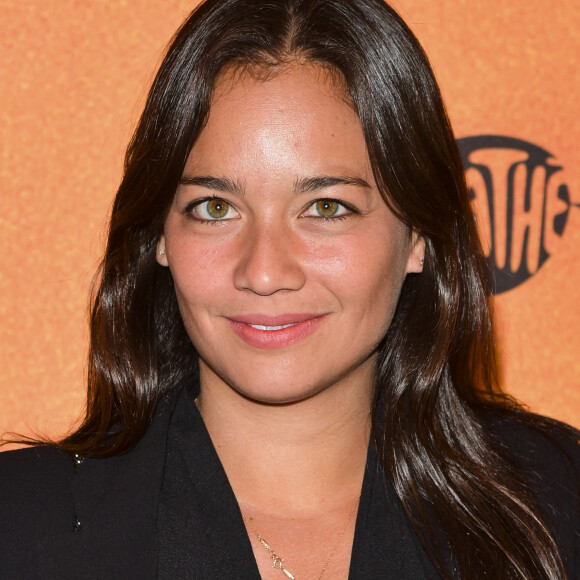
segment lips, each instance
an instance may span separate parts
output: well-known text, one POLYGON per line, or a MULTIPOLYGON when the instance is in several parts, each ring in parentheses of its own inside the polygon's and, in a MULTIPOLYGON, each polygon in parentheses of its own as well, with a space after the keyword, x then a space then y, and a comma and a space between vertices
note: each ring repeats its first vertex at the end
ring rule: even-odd
POLYGON ((307 313, 299 313, 297 314, 286 314, 275 316, 256 314, 228 317, 227 319, 234 332, 247 344, 256 348, 265 349, 274 349, 287 347, 302 341, 313 333, 326 319, 326 315, 307 313))

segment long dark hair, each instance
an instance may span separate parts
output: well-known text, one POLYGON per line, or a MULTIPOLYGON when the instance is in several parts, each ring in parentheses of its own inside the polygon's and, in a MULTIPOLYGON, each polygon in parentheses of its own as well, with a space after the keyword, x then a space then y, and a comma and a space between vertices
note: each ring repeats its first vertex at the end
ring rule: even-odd
POLYGON ((124 177, 113 206, 107 247, 92 299, 87 411, 83 424, 59 445, 78 454, 105 457, 126 451, 137 443, 152 420, 158 401, 195 370, 198 358, 181 322, 170 272, 156 263, 155 248, 188 155, 207 119, 214 82, 226 65, 268 71, 297 58, 332 69, 343 77, 362 125, 374 173, 386 202, 402 221, 424 237, 426 245, 424 273, 407 277, 392 324, 380 348, 376 378, 373 436, 382 463, 428 553, 443 576, 471 578, 561 578, 565 576, 557 548, 539 516, 533 498, 482 424, 493 409, 518 416, 517 408, 495 388, 495 364, 486 266, 479 244, 460 158, 434 75, 419 42, 398 15, 381 0, 208 0, 195 10, 174 37, 152 87, 141 119, 126 154, 124 177))

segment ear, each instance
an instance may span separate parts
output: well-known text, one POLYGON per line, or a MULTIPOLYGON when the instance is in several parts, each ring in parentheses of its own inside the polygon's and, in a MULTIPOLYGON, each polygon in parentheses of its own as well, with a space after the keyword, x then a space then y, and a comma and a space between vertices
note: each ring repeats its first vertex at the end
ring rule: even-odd
POLYGON ((419 273, 423 271, 423 267, 425 252, 425 240, 417 231, 413 230, 411 237, 410 250, 407 262, 406 273, 419 273))
POLYGON ((158 241, 156 249, 156 259, 158 263, 162 266, 168 267, 168 262, 167 258, 165 240, 165 236, 161 235, 158 241))

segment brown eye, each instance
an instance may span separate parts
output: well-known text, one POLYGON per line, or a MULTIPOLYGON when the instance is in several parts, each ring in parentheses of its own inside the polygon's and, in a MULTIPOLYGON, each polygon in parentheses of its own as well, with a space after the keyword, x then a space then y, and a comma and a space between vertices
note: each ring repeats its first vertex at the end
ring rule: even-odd
POLYGON ((216 219, 220 219, 226 216, 228 212, 229 208, 229 204, 222 200, 212 200, 207 202, 207 212, 212 218, 216 219))
POLYGON ((325 198, 313 201, 309 207, 301 214, 301 217, 310 218, 317 218, 325 220, 330 220, 347 218, 348 216, 355 215, 359 213, 356 209, 349 204, 336 199, 325 198))
POLYGON ((227 221, 239 217, 239 213, 226 201, 222 199, 216 198, 214 199, 208 199, 197 202, 189 210, 194 218, 199 220, 208 222, 219 221, 227 221))
POLYGON ((337 202, 332 200, 319 200, 315 205, 316 212, 323 217, 331 217, 337 214, 341 205, 337 202))

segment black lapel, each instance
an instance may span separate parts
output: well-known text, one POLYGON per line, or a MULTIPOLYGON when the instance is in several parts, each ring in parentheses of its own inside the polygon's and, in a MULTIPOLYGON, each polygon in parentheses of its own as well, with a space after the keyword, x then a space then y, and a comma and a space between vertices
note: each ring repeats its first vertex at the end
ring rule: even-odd
POLYGON ((373 443, 370 442, 361 498, 356 524, 355 535, 350 567, 349 580, 436 580, 441 579, 430 562, 410 524, 403 507, 391 484, 385 476, 377 458, 373 443))
POLYGON ((168 460, 172 476, 164 482, 160 527, 163 550, 160 563, 161 578, 181 579, 190 578, 209 580, 232 578, 247 580, 260 580, 259 572, 235 496, 201 417, 193 401, 195 396, 189 388, 183 390, 171 422, 168 460))

